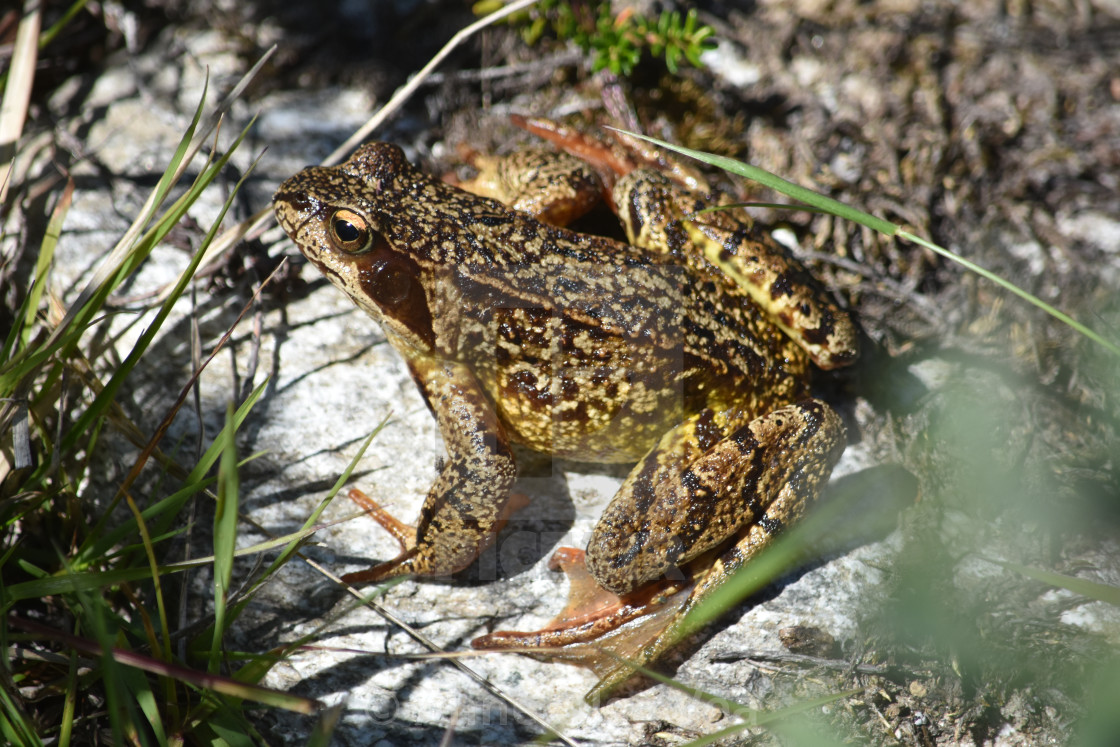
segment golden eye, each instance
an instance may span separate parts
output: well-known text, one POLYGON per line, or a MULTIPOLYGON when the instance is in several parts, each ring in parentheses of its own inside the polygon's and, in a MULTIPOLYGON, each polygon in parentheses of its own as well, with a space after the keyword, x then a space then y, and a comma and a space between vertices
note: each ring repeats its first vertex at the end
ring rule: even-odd
POLYGON ((330 238, 337 248, 345 252, 352 254, 360 253, 371 246, 373 234, 366 220, 354 211, 347 209, 338 209, 330 218, 330 238))

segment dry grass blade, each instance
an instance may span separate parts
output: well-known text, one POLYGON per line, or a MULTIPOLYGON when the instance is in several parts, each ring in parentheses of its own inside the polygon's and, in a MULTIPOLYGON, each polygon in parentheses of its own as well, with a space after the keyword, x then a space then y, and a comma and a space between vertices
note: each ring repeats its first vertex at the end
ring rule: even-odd
POLYGON ((0 107, 0 212, 5 204, 12 174, 17 143, 22 133, 28 110, 38 54, 38 39, 41 25, 40 0, 28 0, 17 33, 13 49, 7 84, 0 107))
POLYGON ((247 699, 306 714, 314 713, 323 706, 319 701, 290 694, 269 688, 248 684, 232 678, 201 672, 120 648, 112 648, 106 651, 95 642, 28 620, 9 616, 8 621, 13 627, 32 633, 38 638, 56 640, 73 649, 90 655, 101 656, 107 653, 118 663, 157 675, 169 677, 233 697, 247 699))
MULTIPOLYGON (((577 747, 574 742, 503 690, 463 663, 459 658, 443 656, 442 659, 448 662, 482 686, 485 690, 501 700, 551 734, 558 740, 571 747, 577 747)), ((416 629, 406 623, 377 601, 364 595, 353 587, 344 584, 341 579, 316 562, 305 557, 305 561, 324 575, 340 585, 344 585, 350 593, 391 623, 397 626, 416 641, 434 653, 446 655, 446 652, 416 629)))
MULTIPOLYGON (((433 71, 457 46, 480 30, 510 15, 535 4, 539 0, 518 0, 499 11, 487 16, 457 32, 424 67, 403 86, 395 92, 388 102, 361 127, 323 161, 321 165, 326 166, 337 164, 408 100, 433 71)), ((201 272, 205 273, 223 255, 246 236, 262 229, 272 220, 272 209, 267 207, 226 231, 214 241, 203 260, 201 272)))

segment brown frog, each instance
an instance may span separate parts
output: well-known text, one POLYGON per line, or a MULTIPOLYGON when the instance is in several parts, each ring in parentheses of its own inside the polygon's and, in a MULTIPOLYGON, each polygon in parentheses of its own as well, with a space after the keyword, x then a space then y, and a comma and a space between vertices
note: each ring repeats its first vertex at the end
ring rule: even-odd
MULTIPOLYGON (((736 569, 750 560, 814 501, 844 447, 843 426, 831 406, 808 395, 809 363, 832 369, 855 359, 857 337, 852 321, 821 292, 803 267, 738 210, 697 213, 726 198, 708 193, 697 175, 649 167, 650 156, 636 148, 620 148, 541 120, 520 122, 582 158, 534 150, 487 162, 472 194, 416 170, 395 144, 368 143, 338 168, 307 168, 281 185, 273 200, 278 220, 306 257, 380 325, 404 359, 438 423, 449 455, 413 527, 402 524, 366 499, 371 514, 401 542, 400 556, 345 579, 367 583, 401 575, 446 575, 467 567, 506 521, 517 468, 511 443, 579 461, 637 463, 595 527, 585 552, 560 549, 553 561, 572 575, 572 602, 558 619, 538 633, 493 633, 475 641, 476 647, 562 647, 594 641, 638 618, 658 620, 620 650, 644 663, 676 641, 676 621, 736 569), (623 224, 627 242, 576 232, 563 226, 604 196, 623 224)), ((590 662, 611 686, 630 671, 603 658, 590 662)))

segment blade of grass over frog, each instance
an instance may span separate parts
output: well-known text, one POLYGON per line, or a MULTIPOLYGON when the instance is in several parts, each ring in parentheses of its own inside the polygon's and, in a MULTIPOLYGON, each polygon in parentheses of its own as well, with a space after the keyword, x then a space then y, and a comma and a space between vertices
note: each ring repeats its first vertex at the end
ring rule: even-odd
POLYGON ((614 128, 609 128, 626 135, 650 142, 659 146, 696 159, 716 167, 752 180, 801 202, 811 207, 866 226, 889 236, 893 236, 900 230, 897 225, 850 207, 836 200, 826 197, 806 188, 784 179, 762 169, 733 159, 678 146, 658 139, 614 128))
POLYGON ((729 158, 682 147, 654 138, 614 128, 608 128, 650 142, 670 150, 755 181, 814 208, 868 227, 890 237, 896 237, 914 242, 943 256, 1009 291, 1117 355, 1120 355, 1120 347, 1059 310, 1001 277, 951 251, 904 230, 895 224, 855 209, 786 180, 762 169, 729 158))
POLYGON ((77 651, 94 656, 108 656, 114 662, 160 676, 165 676, 203 688, 211 689, 223 694, 276 706, 299 713, 312 714, 322 706, 318 701, 259 686, 252 685, 223 676, 218 676, 155 659, 145 655, 112 646, 107 648, 94 641, 46 626, 37 622, 9 615, 7 619, 8 624, 42 638, 58 641, 77 651))
POLYGON ((806 517, 789 529, 784 531, 768 546, 703 599, 684 616, 677 632, 679 641, 695 632, 754 594, 782 575, 803 558, 807 549, 815 546, 817 539, 823 536, 833 527, 839 525, 849 505, 848 501, 834 500, 813 507, 806 517))
POLYGON ((457 46, 480 30, 510 15, 534 5, 539 0, 516 0, 498 11, 476 21, 457 32, 432 58, 421 70, 409 79, 407 83, 397 90, 380 110, 323 161, 321 165, 328 166, 337 164, 357 146, 361 143, 406 101, 427 78, 431 73, 457 46))
POLYGON ((235 431, 230 426, 233 420, 233 409, 232 404, 227 407, 226 426, 222 433, 222 454, 218 469, 218 490, 214 519, 214 570, 213 574, 214 612, 214 635, 208 663, 208 671, 215 675, 219 670, 222 642, 226 626, 226 607, 232 581, 234 552, 236 548, 239 488, 235 436, 235 431))
POLYGON ((791 210, 801 212, 820 214, 828 214, 829 211, 800 203, 778 203, 756 202, 744 202, 742 203, 731 203, 723 205, 714 205, 692 213, 692 215, 699 215, 731 209, 744 208, 762 208, 782 210, 791 210))
POLYGON ((54 257, 63 222, 71 204, 74 187, 73 179, 69 178, 61 196, 52 213, 37 258, 33 282, 16 314, 14 323, 0 355, 0 361, 8 361, 18 342, 20 349, 26 348, 30 342, 35 319, 46 283, 47 275, 54 257))
POLYGON ((1051 571, 1022 565, 1014 562, 985 558, 991 562, 997 564, 1020 574, 1049 585, 1067 590, 1094 600, 1104 602, 1116 606, 1120 606, 1120 588, 1111 585, 1065 575, 1051 571))

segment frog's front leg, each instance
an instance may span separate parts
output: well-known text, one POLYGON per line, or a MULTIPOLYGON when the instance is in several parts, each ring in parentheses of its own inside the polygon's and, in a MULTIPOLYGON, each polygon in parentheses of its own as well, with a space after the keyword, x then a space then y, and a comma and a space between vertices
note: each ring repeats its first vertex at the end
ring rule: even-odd
MULTIPOLYGON (((342 579, 349 583, 368 583, 402 575, 447 575, 467 567, 492 540, 507 516, 506 509, 516 474, 516 466, 505 431, 473 373, 463 364, 419 356, 409 362, 411 373, 437 420, 449 456, 438 478, 430 488, 415 529, 414 539, 405 537, 400 556, 365 571, 348 574, 342 579)), ((408 528, 378 509, 370 514, 399 539, 408 528)))

